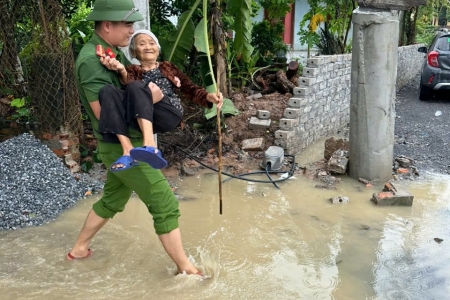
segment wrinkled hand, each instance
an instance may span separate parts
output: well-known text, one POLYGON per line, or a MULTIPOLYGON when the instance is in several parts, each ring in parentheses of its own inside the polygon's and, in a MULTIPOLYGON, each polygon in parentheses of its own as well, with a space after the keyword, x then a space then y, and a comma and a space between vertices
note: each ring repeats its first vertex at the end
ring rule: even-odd
POLYGON ((112 58, 108 56, 103 56, 105 57, 100 57, 100 61, 102 64, 103 65, 110 70, 119 72, 125 69, 124 65, 114 58, 112 58))
POLYGON ((213 103, 215 103, 217 106, 217 108, 221 109, 223 104, 223 96, 220 92, 218 96, 217 93, 209 93, 206 98, 207 101, 213 103))
POLYGON ((175 75, 174 79, 176 87, 178 87, 178 89, 181 85, 180 79, 176 76, 175 75))
POLYGON ((153 103, 157 103, 157 102, 161 101, 161 100, 164 96, 164 95, 159 87, 155 83, 151 82, 150 81, 149 85, 148 85, 151 91, 153 100, 153 103))

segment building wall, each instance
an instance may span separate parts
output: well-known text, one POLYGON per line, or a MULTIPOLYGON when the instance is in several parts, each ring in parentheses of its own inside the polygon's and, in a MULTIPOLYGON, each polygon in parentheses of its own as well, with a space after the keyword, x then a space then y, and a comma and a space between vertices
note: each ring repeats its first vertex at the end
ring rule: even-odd
MULTIPOLYGON (((294 91, 294 95, 289 101, 283 117, 279 122, 281 128, 275 132, 275 144, 285 149, 288 154, 293 154, 297 153, 321 138, 332 134, 349 123, 349 115, 351 84, 351 54, 342 54, 344 55, 318 56, 308 59, 302 75, 299 79, 299 87, 294 91)), ((397 82, 397 90, 417 76, 423 61, 423 55, 417 51, 419 45, 399 47, 398 55, 397 82)))

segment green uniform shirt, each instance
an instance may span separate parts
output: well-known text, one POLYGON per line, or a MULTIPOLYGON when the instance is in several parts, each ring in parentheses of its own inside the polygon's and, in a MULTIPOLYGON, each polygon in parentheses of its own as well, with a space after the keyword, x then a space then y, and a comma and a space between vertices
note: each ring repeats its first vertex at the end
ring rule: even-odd
MULTIPOLYGON (((117 60, 121 62, 124 66, 131 64, 122 51, 116 47, 113 47, 101 38, 95 33, 94 33, 92 37, 81 50, 77 59, 75 68, 76 82, 81 102, 85 109, 91 121, 94 132, 98 140, 102 142, 102 137, 98 132, 98 120, 95 116, 91 108, 89 103, 98 101, 99 90, 108 84, 121 88, 122 86, 117 72, 109 70, 101 64, 99 58, 96 54, 96 45, 102 45, 104 49, 111 48, 115 54, 117 60)), ((134 140, 141 139, 141 133, 135 130, 130 130, 130 139, 134 140)))

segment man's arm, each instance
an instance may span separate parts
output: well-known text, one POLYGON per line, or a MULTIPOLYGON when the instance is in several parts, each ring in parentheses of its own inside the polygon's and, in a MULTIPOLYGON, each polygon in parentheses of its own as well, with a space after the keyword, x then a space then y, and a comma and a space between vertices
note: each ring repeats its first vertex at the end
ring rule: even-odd
POLYGON ((94 57, 90 57, 83 61, 80 65, 77 71, 79 78, 81 86, 82 91, 88 101, 93 114, 98 120, 100 117, 100 110, 101 112, 100 104, 98 98, 100 89, 108 84, 112 84, 110 77, 106 72, 110 72, 105 69, 105 68, 100 62, 98 58, 94 57))

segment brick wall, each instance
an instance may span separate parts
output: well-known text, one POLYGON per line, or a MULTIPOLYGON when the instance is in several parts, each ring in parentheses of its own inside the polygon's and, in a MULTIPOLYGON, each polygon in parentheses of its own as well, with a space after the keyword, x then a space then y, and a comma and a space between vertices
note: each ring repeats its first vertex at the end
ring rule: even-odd
MULTIPOLYGON (((290 99, 283 118, 279 121, 280 129, 275 132, 275 144, 285 149, 288 154, 293 154, 297 153, 321 138, 334 133, 349 123, 349 113, 351 82, 351 54, 342 54, 344 55, 318 56, 308 59, 302 75, 299 79, 299 87, 294 90, 294 96, 290 99)), ((415 77, 420 70, 424 55, 416 51, 420 45, 399 47, 399 52, 397 75, 397 91, 415 77)))

